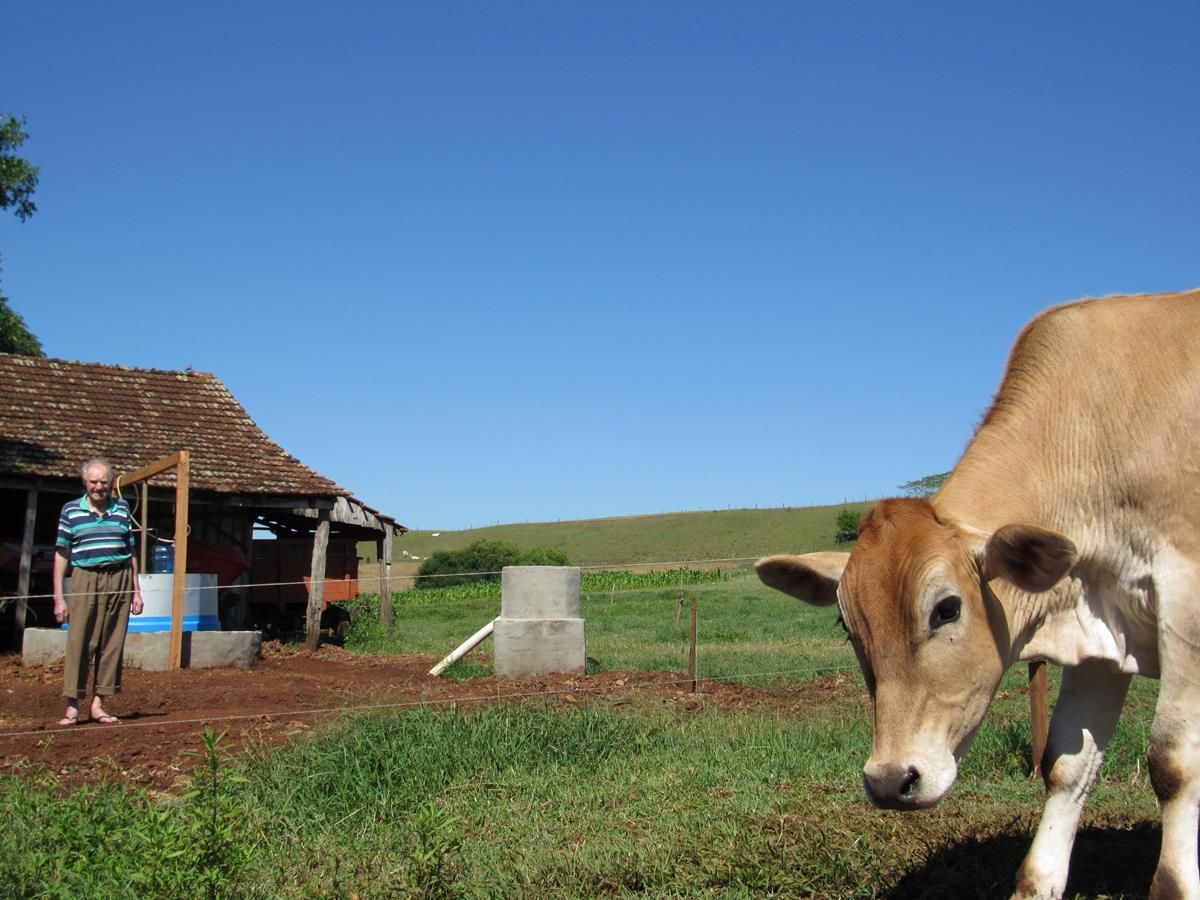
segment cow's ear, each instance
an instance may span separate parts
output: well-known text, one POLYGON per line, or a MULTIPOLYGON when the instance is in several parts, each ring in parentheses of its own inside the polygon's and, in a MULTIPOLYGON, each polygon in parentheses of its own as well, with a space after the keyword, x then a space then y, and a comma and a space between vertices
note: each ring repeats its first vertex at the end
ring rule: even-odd
POLYGON ((1055 532, 1028 525, 1007 525, 995 532, 987 541, 984 556, 984 571, 988 577, 1003 578, 1021 590, 1037 593, 1052 589, 1070 570, 1078 557, 1076 547, 1068 538, 1055 532))
POLYGON ((799 556, 789 555, 778 555, 761 558, 756 564, 757 575, 767 585, 816 606, 827 606, 836 602, 838 584, 847 561, 849 553, 821 552, 799 556))

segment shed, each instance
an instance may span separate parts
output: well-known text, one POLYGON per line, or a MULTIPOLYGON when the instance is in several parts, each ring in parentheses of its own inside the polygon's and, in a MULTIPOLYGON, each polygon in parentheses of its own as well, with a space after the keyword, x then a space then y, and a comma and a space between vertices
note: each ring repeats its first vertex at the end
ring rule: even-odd
MULTIPOLYGON (((63 502, 81 495, 80 466, 87 458, 107 457, 119 477, 185 449, 190 455, 189 546, 208 547, 214 555, 241 554, 247 571, 222 588, 222 625, 240 628, 253 623, 248 574, 253 564, 256 529, 280 538, 308 540, 313 558, 324 559, 324 540, 375 541, 381 566, 380 585, 386 608, 390 608, 390 563, 393 538, 407 529, 294 457, 266 436, 215 374, 196 371, 166 371, 0 353, 0 598, 9 597, 8 610, 0 620, 0 641, 18 642, 25 625, 46 625, 52 611, 50 576, 58 514, 63 502)), ((175 472, 158 475, 148 492, 143 486, 124 493, 153 538, 174 539, 175 472)))

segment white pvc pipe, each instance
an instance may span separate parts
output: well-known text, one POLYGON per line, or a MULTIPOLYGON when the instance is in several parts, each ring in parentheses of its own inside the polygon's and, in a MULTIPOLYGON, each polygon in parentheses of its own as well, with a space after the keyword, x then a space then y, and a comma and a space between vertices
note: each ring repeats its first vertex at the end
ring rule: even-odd
POLYGON ((480 629, 431 669, 428 674, 434 676, 438 676, 448 667, 460 659, 492 633, 494 629, 495 620, 492 620, 480 629))

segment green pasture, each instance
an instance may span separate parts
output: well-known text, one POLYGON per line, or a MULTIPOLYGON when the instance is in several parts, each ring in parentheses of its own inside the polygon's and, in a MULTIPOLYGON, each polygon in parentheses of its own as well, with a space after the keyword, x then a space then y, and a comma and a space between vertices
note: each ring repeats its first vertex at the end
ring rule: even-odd
MULTIPOLYGON (((698 634, 697 673, 700 677, 726 679, 759 686, 777 681, 794 682, 837 671, 857 674, 857 665, 834 611, 814 609, 762 585, 745 566, 721 581, 685 585, 685 606, 680 615, 677 584, 649 589, 590 589, 585 577, 581 597, 590 670, 686 671, 689 649, 691 600, 697 602, 698 634)), ((394 628, 386 634, 378 624, 377 597, 349 606, 355 623, 346 645, 352 650, 389 653, 448 653, 480 627, 500 614, 500 598, 491 585, 464 586, 485 597, 394 605, 394 628)), ((458 665, 473 676, 491 673, 488 641, 458 665)), ((620 581, 658 580, 656 572, 622 577, 620 581)), ((437 598, 437 589, 409 593, 437 598)), ((457 597, 459 590, 451 587, 446 593, 457 597)), ((455 678, 454 667, 446 675, 455 678)))
MULTIPOLYGON (((863 801, 859 774, 870 747, 870 707, 849 647, 830 609, 814 609, 769 591, 746 574, 685 589, 698 602, 699 675, 756 686, 767 702, 715 709, 701 698, 599 697, 569 709, 535 701, 468 712, 426 709, 344 717, 282 749, 229 760, 212 734, 189 791, 179 796, 153 796, 118 784, 64 793, 49 772, 0 778, 0 814, 21 827, 0 830, 0 884, 16 897, 711 897, 1007 897, 1043 800, 1042 785, 1029 779, 1029 717, 1023 670, 1009 673, 948 800, 934 810, 910 815, 874 811, 863 801)), ((1144 896, 1157 852, 1156 812, 1143 761, 1156 685, 1137 682, 1089 807, 1072 866, 1071 897, 1144 896)), ((614 589, 584 592, 591 669, 683 672, 687 656, 687 609, 676 626, 678 588, 614 589)), ((348 647, 361 651, 445 653, 499 611, 495 599, 397 605, 395 627, 385 635, 368 600, 358 605, 348 647)), ((487 644, 457 667, 454 678, 487 676, 487 644)))
MULTIPOLYGON (((458 550, 478 540, 500 540, 522 548, 547 547, 564 550, 574 566, 598 566, 754 557, 776 553, 835 549, 836 515, 842 508, 864 511, 869 504, 861 501, 831 506, 686 512, 565 522, 510 524, 459 531, 411 531, 395 541, 394 560, 404 562, 408 556, 425 558, 437 550, 458 550)), ((363 542, 358 553, 367 563, 377 561, 374 542, 363 542)))

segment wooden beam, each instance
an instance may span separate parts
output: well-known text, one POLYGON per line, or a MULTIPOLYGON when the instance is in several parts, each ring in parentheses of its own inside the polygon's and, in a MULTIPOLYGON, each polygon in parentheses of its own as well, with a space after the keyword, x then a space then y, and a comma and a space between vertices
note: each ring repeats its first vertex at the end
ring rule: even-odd
POLYGON ((379 555, 380 565, 380 604, 381 623, 386 631, 390 631, 393 625, 394 616, 392 592, 390 579, 392 563, 394 533, 392 528, 385 526, 383 538, 376 543, 380 549, 379 555))
POLYGON ((241 508, 254 508, 290 511, 304 508, 330 510, 335 506, 335 497, 293 497, 263 496, 244 494, 236 494, 232 495, 220 494, 220 501, 222 505, 241 508))
POLYGON ((139 469, 127 475, 119 476, 117 482, 119 486, 128 486, 137 484, 181 464, 182 457, 186 455, 189 451, 178 451, 178 452, 139 469))
POLYGON ((182 642, 187 562, 190 473, 190 453, 184 449, 177 454, 177 466, 175 516, 175 546, 171 629, 168 656, 168 670, 179 669, 182 664, 182 642))
POLYGON ((38 491, 36 487, 27 490, 27 501, 19 569, 15 612, 14 629, 18 648, 23 647, 23 635, 27 614, 27 600, 30 588, 33 549, 38 497, 38 491))
POLYGON ((0 488, 26 490, 37 487, 44 490, 48 493, 64 493, 79 497, 81 488, 78 476, 73 481, 66 479, 57 479, 52 477, 31 475, 27 477, 0 477, 0 488))
POLYGON ((328 543, 331 525, 328 513, 324 514, 318 525, 314 538, 310 581, 306 620, 307 632, 307 647, 310 652, 314 652, 318 649, 320 632, 320 620, 324 604, 324 586, 328 543))

